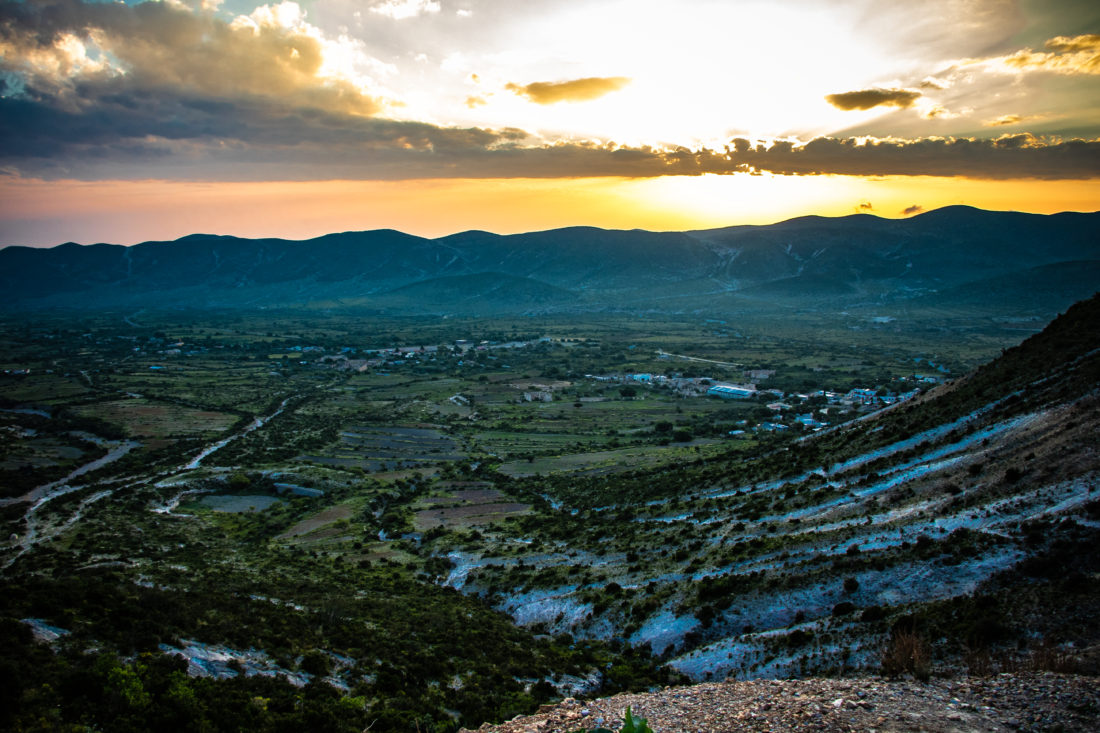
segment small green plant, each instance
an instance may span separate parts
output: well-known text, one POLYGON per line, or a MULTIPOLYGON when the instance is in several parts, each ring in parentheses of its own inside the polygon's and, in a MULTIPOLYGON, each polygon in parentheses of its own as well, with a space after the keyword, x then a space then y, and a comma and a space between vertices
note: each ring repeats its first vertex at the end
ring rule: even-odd
POLYGON ((625 712, 623 725, 619 733, 655 733, 648 725, 647 719, 634 716, 629 705, 625 712))

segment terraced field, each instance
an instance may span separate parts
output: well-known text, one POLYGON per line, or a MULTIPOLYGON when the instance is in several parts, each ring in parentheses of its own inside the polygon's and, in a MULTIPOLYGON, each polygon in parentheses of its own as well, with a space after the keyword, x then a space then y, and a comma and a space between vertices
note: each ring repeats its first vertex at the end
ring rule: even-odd
POLYGON ((509 501, 508 497, 487 483, 468 483, 456 485, 452 483, 449 491, 422 499, 415 505, 422 508, 415 512, 414 526, 421 531, 441 527, 451 530, 486 525, 505 519, 525 515, 530 509, 531 505, 509 501))

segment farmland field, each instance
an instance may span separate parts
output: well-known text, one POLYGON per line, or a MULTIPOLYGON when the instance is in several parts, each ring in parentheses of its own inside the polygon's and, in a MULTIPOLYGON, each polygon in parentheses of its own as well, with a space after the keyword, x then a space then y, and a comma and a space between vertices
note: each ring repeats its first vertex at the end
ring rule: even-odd
POLYGON ((532 507, 528 504, 510 502, 505 494, 487 484, 480 485, 467 482, 458 486, 450 483, 451 490, 445 493, 421 499, 412 508, 425 507, 415 512, 414 525, 420 531, 441 527, 449 529, 467 528, 480 525, 487 525, 497 521, 526 514, 532 507))
POLYGON ((340 442, 328 450, 325 455, 302 455, 300 460, 323 465, 357 468, 374 472, 461 460, 465 455, 453 439, 437 430, 428 428, 352 426, 340 433, 340 442))
POLYGON ((189 437, 212 437, 225 431, 238 420, 236 415, 208 410, 200 410, 168 404, 159 404, 139 398, 128 399, 82 405, 73 409, 78 414, 84 416, 94 416, 122 426, 127 435, 138 438, 167 438, 172 436, 189 437))

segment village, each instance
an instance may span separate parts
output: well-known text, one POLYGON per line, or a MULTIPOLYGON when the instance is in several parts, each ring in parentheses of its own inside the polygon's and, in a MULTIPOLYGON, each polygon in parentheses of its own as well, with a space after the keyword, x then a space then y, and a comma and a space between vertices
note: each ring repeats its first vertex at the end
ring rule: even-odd
MULTIPOLYGON (((819 431, 837 422, 849 419, 856 414, 869 412, 910 399, 920 393, 921 386, 902 392, 890 391, 884 387, 852 389, 844 393, 822 390, 802 393, 763 388, 756 382, 731 383, 708 377, 690 377, 644 373, 606 375, 584 375, 589 380, 623 385, 629 397, 637 394, 635 387, 666 390, 682 398, 711 398, 762 403, 772 412, 771 418, 750 426, 750 420, 740 420, 741 427, 727 432, 732 436, 743 435, 749 428, 758 432, 784 432, 793 428, 805 431, 819 431)), ((931 385, 942 382, 942 378, 924 375, 899 378, 916 385, 931 385)), ((775 370, 746 370, 743 377, 763 381, 774 375, 775 370)), ((550 395, 538 393, 544 400, 550 395)))
MULTIPOLYGON (((549 403, 566 399, 578 406, 610 400, 645 400, 647 393, 682 400, 719 399, 758 408, 723 433, 730 438, 755 433, 814 433, 864 414, 911 399, 925 389, 945 381, 947 368, 925 359, 932 373, 915 373, 895 378, 895 389, 882 385, 853 387, 842 391, 827 390, 785 391, 765 384, 776 375, 776 369, 740 369, 738 381, 706 375, 688 375, 666 367, 665 373, 643 372, 564 374, 568 379, 538 378, 509 382, 516 391, 515 403, 549 403), (576 388, 585 383, 617 390, 592 394, 576 388)), ((597 346, 600 342, 583 338, 553 336, 499 341, 469 338, 439 343, 363 348, 300 343, 271 349, 269 344, 199 344, 157 335, 132 348, 132 353, 173 358, 204 355, 212 349, 242 349, 264 352, 273 365, 330 369, 342 372, 388 374, 390 370, 413 368, 432 371, 491 367, 505 372, 513 368, 500 360, 504 354, 524 355, 529 368, 531 357, 555 347, 597 346)), ((654 350, 656 363, 678 360, 696 366, 699 362, 730 368, 733 364, 654 350)), ((447 399, 456 407, 471 409, 470 397, 458 392, 447 399)), ((152 370, 167 369, 168 360, 148 366, 152 370)))

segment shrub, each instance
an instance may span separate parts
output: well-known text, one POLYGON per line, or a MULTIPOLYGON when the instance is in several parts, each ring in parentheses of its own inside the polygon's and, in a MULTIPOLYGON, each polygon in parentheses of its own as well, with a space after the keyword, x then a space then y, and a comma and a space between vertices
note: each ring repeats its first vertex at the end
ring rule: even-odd
POLYGON ((1040 644, 1034 645, 1030 648, 1028 655, 1024 662, 1025 668, 1034 671, 1048 671, 1069 674, 1080 672, 1078 659, 1067 649, 1056 645, 1050 638, 1044 638, 1040 644))
POLYGON ((866 623, 879 621, 885 618, 887 614, 885 610, 880 606, 874 605, 864 609, 861 614, 860 619, 861 621, 866 623))
POLYGON ((931 652, 927 641, 915 631, 896 630, 883 651, 881 659, 882 673, 889 677, 898 677, 907 673, 921 681, 927 681, 931 675, 931 652))

